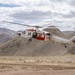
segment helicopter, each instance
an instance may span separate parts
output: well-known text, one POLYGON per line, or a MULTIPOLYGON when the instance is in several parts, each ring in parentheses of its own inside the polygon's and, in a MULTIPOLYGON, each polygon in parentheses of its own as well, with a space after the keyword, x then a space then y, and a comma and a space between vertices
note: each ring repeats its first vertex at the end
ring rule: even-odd
POLYGON ((75 36, 74 36, 70 39, 66 39, 55 35, 50 32, 45 31, 42 29, 50 27, 56 27, 54 26, 50 26, 50 24, 45 25, 47 24, 41 26, 37 25, 33 26, 27 24, 23 24, 17 23, 6 21, 2 21, 3 23, 7 23, 20 25, 28 27, 28 28, 22 31, 20 31, 16 34, 20 37, 23 37, 28 39, 29 42, 31 42, 33 38, 34 39, 42 41, 46 41, 48 40, 52 42, 56 41, 54 42, 67 43, 74 43, 75 45, 75 36), (41 27, 42 30, 40 30, 41 27), (29 28, 32 27, 34 28, 29 28))

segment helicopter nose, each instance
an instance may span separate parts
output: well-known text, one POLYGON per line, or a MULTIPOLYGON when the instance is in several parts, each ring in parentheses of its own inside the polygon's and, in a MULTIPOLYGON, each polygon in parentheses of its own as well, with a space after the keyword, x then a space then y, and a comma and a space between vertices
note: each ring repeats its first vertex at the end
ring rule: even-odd
POLYGON ((21 33, 17 33, 18 36, 21 36, 21 33))

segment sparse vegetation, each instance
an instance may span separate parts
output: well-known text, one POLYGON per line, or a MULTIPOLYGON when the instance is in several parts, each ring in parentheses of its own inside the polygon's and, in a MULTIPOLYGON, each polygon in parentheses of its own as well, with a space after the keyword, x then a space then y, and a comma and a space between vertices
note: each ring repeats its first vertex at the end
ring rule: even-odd
POLYGON ((28 67, 34 68, 34 70, 37 66, 38 69, 42 69, 42 70, 46 69, 50 70, 49 69, 57 70, 70 69, 75 69, 75 62, 69 61, 62 60, 64 61, 61 60, 62 57, 58 59, 56 56, 54 59, 50 59, 54 57, 48 58, 50 57, 44 57, 42 60, 42 57, 0 57, 0 69, 11 68, 12 68, 16 66, 21 67, 21 69, 26 69, 28 67), (56 59, 57 59, 57 60, 56 61, 56 59), (13 67, 12 66, 13 64, 13 67))

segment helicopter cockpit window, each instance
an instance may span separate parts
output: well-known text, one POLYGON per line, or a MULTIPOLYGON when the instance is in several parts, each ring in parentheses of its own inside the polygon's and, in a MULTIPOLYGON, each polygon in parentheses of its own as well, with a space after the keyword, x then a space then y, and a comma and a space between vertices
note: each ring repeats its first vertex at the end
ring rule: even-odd
POLYGON ((26 31, 21 32, 24 34, 26 34, 26 31))

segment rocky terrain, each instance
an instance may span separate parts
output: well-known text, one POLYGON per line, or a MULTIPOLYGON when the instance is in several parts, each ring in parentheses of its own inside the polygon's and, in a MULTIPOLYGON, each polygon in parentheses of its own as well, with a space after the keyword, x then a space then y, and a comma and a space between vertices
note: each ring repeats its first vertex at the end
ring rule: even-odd
MULTIPOLYGON (((4 55, 9 56, 55 56, 64 55, 69 53, 70 54, 75 54, 75 52, 72 51, 75 51, 75 48, 73 44, 73 46, 70 44, 66 44, 54 42, 46 41, 41 41, 33 39, 33 41, 32 42, 28 42, 28 40, 24 38, 20 37, 16 37, 11 40, 5 43, 0 46, 0 56, 6 56, 4 55)), ((70 39, 66 36, 68 35, 66 35, 58 29, 56 28, 52 28, 48 29, 44 29, 47 31, 51 32, 53 34, 57 35, 61 37, 64 36, 62 37, 66 38, 70 39)))

